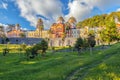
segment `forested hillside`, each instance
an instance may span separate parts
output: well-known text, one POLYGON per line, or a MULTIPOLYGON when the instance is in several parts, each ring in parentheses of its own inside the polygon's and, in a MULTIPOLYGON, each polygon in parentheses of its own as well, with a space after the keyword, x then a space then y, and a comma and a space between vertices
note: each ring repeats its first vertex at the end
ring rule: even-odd
POLYGON ((97 26, 101 27, 104 27, 106 22, 110 21, 113 20, 111 21, 115 20, 116 17, 119 21, 120 19, 120 12, 113 12, 109 14, 107 14, 97 15, 90 18, 88 18, 80 22, 78 22, 77 27, 78 28, 85 27, 83 26, 95 27, 99 27, 97 26))

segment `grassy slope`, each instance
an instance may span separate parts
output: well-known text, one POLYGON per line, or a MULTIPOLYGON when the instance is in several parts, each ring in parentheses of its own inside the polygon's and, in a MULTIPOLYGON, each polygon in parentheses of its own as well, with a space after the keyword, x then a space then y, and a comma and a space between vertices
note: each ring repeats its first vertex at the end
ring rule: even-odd
POLYGON ((120 80, 120 54, 117 54, 115 55, 101 63, 95 67, 94 68, 90 68, 87 74, 84 79, 85 80, 120 80))
POLYGON ((71 80, 120 80, 120 50, 119 52, 120 48, 120 44, 116 44, 118 45, 111 46, 113 47, 100 53, 105 54, 101 59, 98 59, 92 63, 83 67, 79 67, 82 69, 78 69, 75 74, 74 74, 68 79, 71 80))
MULTIPOLYGON (((93 55, 91 57, 86 51, 86 53, 79 56, 78 57, 77 53, 59 53, 54 54, 54 55, 50 53, 47 54, 47 57, 43 58, 39 58, 29 61, 23 60, 25 59, 19 59, 23 57, 23 55, 21 56, 18 54, 9 54, 6 56, 2 56, 2 54, 0 54, 0 80, 32 80, 65 80, 66 77, 72 72, 80 67, 86 66, 89 65, 97 60, 101 60, 105 55, 108 55, 114 52, 114 51, 118 51, 120 48, 120 46, 119 45, 115 45, 110 49, 106 51, 95 51, 93 55)), ((97 70, 97 65, 95 69, 94 68, 88 71, 93 71, 93 73, 96 68, 97 70)), ((88 80, 90 76, 89 75, 85 75, 88 76, 84 79, 88 80)), ((91 79, 93 75, 94 77, 95 75, 96 74, 91 75, 91 79)), ((116 65, 118 64, 116 61, 116 65)), ((120 58, 117 56, 116 56, 116 57, 120 58)), ((118 74, 119 76, 119 73, 118 74)))
POLYGON ((101 63, 95 67, 89 69, 84 79, 85 80, 120 80, 120 54, 119 49, 117 53, 116 51, 116 54, 113 56, 105 60, 101 63))

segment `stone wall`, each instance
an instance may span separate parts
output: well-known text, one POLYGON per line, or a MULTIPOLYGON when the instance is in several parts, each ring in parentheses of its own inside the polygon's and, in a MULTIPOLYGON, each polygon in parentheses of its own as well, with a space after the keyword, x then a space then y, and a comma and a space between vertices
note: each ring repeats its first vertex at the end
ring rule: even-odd
MULTIPOLYGON (((49 46, 55 46, 53 47, 64 46, 69 46, 69 45, 73 46, 74 45, 77 38, 65 38, 63 41, 62 38, 54 38, 53 40, 53 38, 49 40, 49 46)), ((42 39, 43 38, 9 38, 10 45, 11 44, 20 44, 24 43, 29 45, 33 45, 40 42, 42 39)), ((2 44, 2 40, 4 39, 0 38, 0 44, 2 44)), ((6 44, 5 40, 4 41, 6 44)))
MULTIPOLYGON (((32 45, 38 43, 43 39, 39 38, 9 38, 8 37, 10 44, 20 44, 24 43, 30 45, 32 45)), ((0 38, 0 43, 4 42, 3 41, 3 39, 6 44, 6 41, 4 39, 0 38)))
POLYGON ((74 46, 75 43, 77 38, 65 38, 63 41, 62 38, 52 38, 54 39, 50 39, 49 42, 49 46, 55 46, 53 47, 64 46, 70 46, 68 45, 74 46))

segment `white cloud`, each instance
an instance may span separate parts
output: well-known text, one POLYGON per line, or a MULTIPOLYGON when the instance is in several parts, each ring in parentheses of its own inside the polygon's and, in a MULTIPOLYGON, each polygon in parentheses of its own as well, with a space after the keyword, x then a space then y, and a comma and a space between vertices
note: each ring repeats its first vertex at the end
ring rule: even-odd
POLYGON ((0 26, 7 27, 8 25, 0 23, 0 26))
POLYGON ((29 30, 26 28, 22 28, 21 26, 21 29, 27 31, 25 30, 29 30))
POLYGON ((92 12, 93 13, 95 12, 93 11, 96 6, 98 10, 99 9, 103 14, 106 10, 109 10, 114 7, 117 6, 117 7, 120 6, 120 0, 114 0, 116 1, 110 0, 69 0, 68 7, 63 10, 69 10, 69 13, 65 15, 62 10, 64 8, 63 6, 64 4, 59 1, 61 0, 13 0, 15 1, 17 5, 20 10, 20 15, 26 19, 26 20, 30 22, 30 25, 35 26, 36 26, 37 19, 39 18, 39 17, 43 19, 45 28, 49 28, 53 22, 55 22, 58 17, 61 16, 65 17, 65 21, 66 20, 70 17, 73 16, 78 20, 76 21, 80 21, 91 16, 92 12))
POLYGON ((62 10, 62 5, 60 1, 58 0, 35 0, 37 1, 31 0, 16 0, 16 5, 17 3, 19 10, 20 8, 21 16, 23 17, 28 21, 29 21, 32 26, 36 26, 36 21, 37 23, 38 16, 43 19, 45 26, 45 28, 49 28, 51 24, 51 20, 52 22, 56 20, 57 17, 63 15, 62 10))
POLYGON ((115 11, 120 11, 120 8, 119 8, 115 11))
POLYGON ((1 3, 0 8, 7 9, 8 5, 7 3, 2 2, 2 5, 1 3))
POLYGON ((69 11, 69 12, 66 16, 67 20, 69 18, 67 17, 74 16, 77 20, 78 21, 82 20, 89 17, 90 17, 93 12, 94 14, 93 10, 96 6, 100 11, 101 9, 101 12, 105 12, 105 11, 110 9, 114 7, 112 6, 119 6, 120 4, 120 0, 114 0, 116 1, 110 0, 72 0, 74 1, 70 0, 69 1, 69 5, 68 3, 69 11))
POLYGON ((89 17, 90 14, 92 9, 93 9, 93 6, 87 5, 87 4, 82 2, 82 0, 76 0, 72 2, 69 2, 68 6, 69 8, 69 14, 67 15, 66 16, 67 19, 72 16, 73 16, 78 20, 76 21, 82 20, 88 17, 89 17))
POLYGON ((113 6, 116 7, 114 6, 119 6, 120 4, 120 0, 114 0, 116 1, 110 0, 88 0, 87 2, 87 0, 85 1, 89 4, 90 3, 92 3, 93 6, 96 6, 103 11, 106 10, 113 8, 113 6))
POLYGON ((1 23, 0 22, 0 26, 3 26, 5 32, 6 32, 8 25, 1 23))

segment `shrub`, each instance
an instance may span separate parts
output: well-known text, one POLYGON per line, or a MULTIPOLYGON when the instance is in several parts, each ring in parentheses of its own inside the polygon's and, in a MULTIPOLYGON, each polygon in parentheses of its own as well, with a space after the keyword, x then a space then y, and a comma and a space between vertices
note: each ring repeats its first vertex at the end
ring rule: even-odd
POLYGON ((44 56, 46 52, 47 48, 48 50, 48 45, 47 41, 43 39, 40 43, 37 44, 30 48, 27 48, 26 50, 26 54, 28 58, 33 58, 37 56, 39 51, 41 51, 42 56, 44 56))

